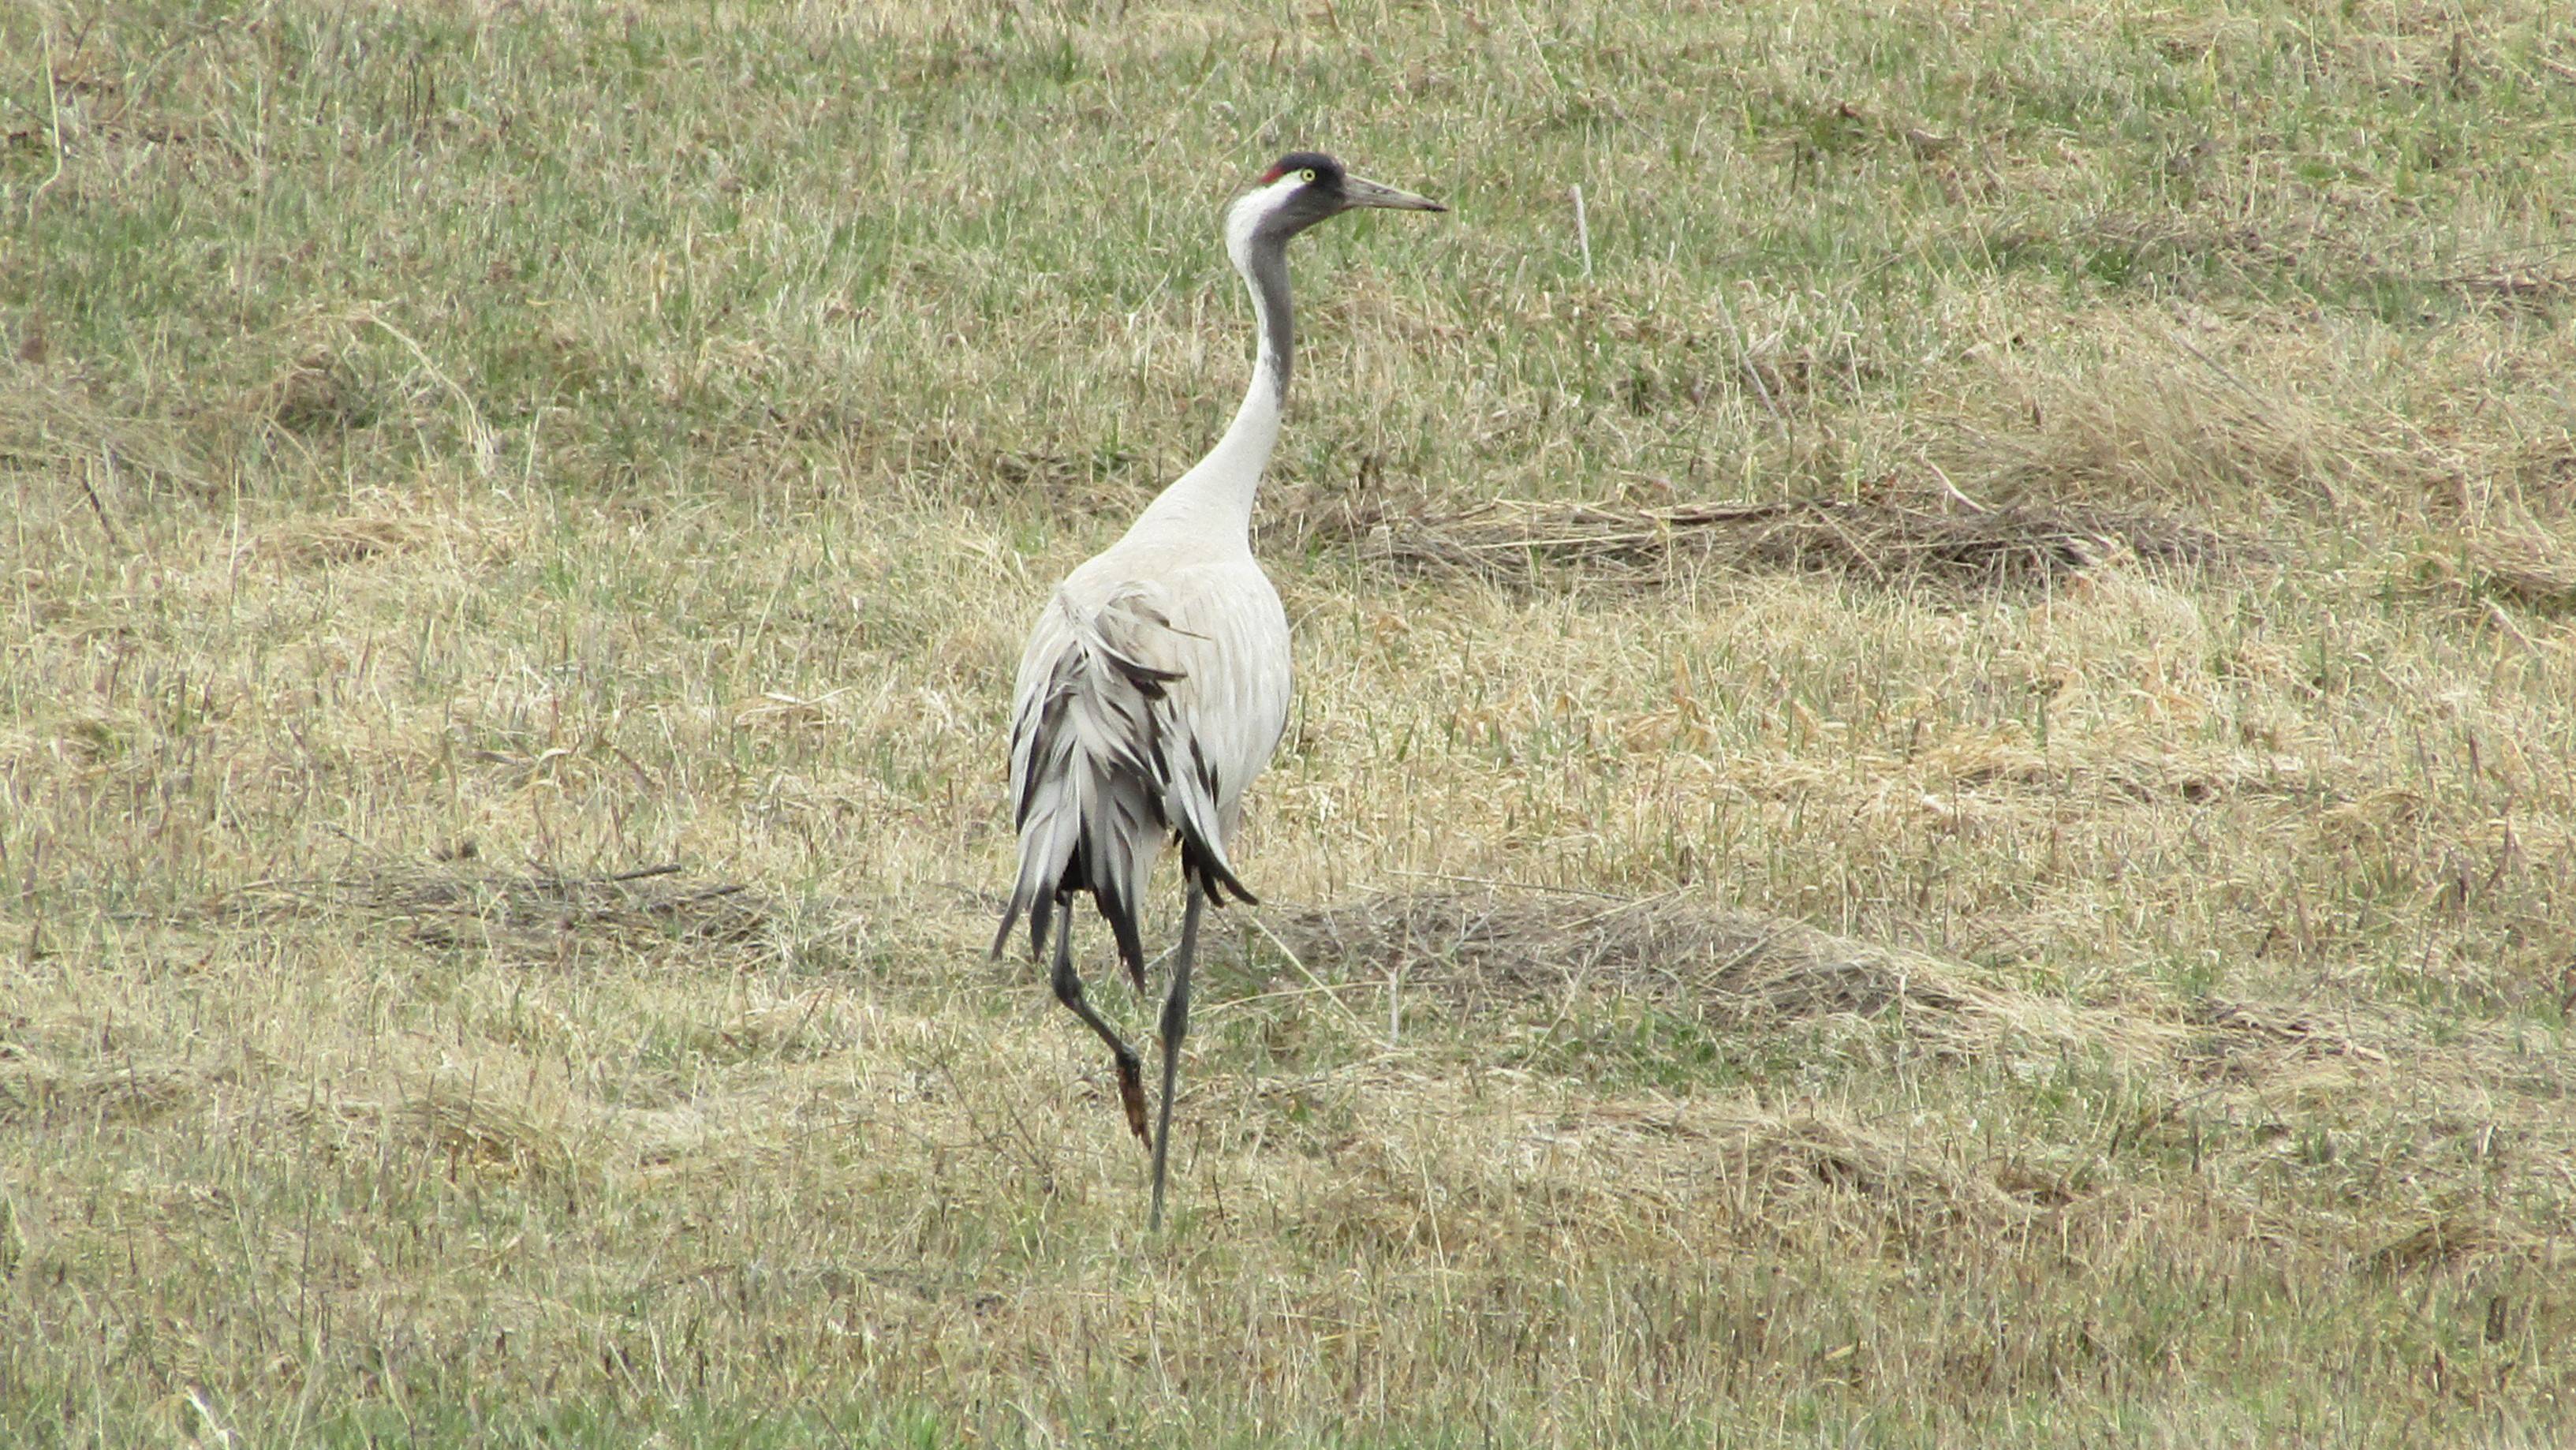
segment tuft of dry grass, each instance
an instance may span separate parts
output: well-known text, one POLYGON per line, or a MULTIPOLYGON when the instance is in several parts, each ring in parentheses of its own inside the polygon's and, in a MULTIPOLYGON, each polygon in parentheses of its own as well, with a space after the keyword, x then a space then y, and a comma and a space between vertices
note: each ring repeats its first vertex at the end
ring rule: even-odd
POLYGON ((1450 511, 1371 500, 1347 504, 1306 532, 1309 544, 1352 548, 1357 557, 1407 575, 1453 575, 1534 587, 1550 579, 1669 588, 1681 571, 1818 573, 1850 578, 1874 587, 1978 592, 2043 586, 2118 560, 2198 569, 2257 549, 2226 544, 2214 532, 2140 511, 1981 505, 1953 491, 1908 497, 1883 483, 1856 497, 1639 506, 1490 501, 1450 511))
POLYGON ((2547 533, 2531 532, 2480 532, 2456 543, 2456 567, 2448 560, 2425 560, 2425 572, 2475 597, 2505 603, 2537 615, 2556 616, 2576 608, 2576 547, 2547 533))
POLYGON ((2311 338, 2230 327, 2208 316, 2188 314, 2176 322, 2103 319, 2089 366, 2034 375, 2011 348, 1987 353, 2003 402, 2020 414, 2007 429, 1972 419, 1949 446, 1951 471, 1975 491, 2032 500, 2137 500, 2257 518, 2353 509, 2365 498, 2405 511, 2454 492, 2459 461, 2404 424, 2354 413, 2333 403, 2332 391, 2352 384, 2325 372, 2311 338))
POLYGON ((1796 921, 1715 909, 1677 893, 1633 900, 1492 888, 1479 891, 1429 890, 1374 894, 1321 907, 1273 909, 1264 920, 1281 945, 1307 968, 1341 982, 1386 978, 1389 991, 1427 992, 1463 1022, 1515 1004, 1565 1017, 1599 1010, 1595 997, 1643 996, 1705 1020, 1724 1034, 1759 1034, 1818 1017, 1899 1018, 1907 1038, 1965 1055, 2014 1037, 2131 1060, 2151 1054, 2171 1033, 2157 1023, 2125 1021, 1991 981, 1962 963, 1828 933, 1796 921))
POLYGON ((568 943, 680 946, 702 951, 738 948, 770 941, 777 908, 751 894, 742 883, 697 884, 674 881, 684 869, 677 863, 664 863, 600 876, 576 877, 549 871, 474 870, 470 841, 449 852, 465 861, 437 866, 381 867, 355 878, 247 883, 216 909, 232 916, 291 920, 324 915, 353 915, 392 923, 409 939, 432 949, 472 945, 481 951, 541 961, 556 957, 568 943))
POLYGON ((58 1115, 100 1123, 147 1120, 191 1103, 221 1082, 220 1078, 182 1064, 154 1061, 86 1071, 69 1069, 15 1043, 0 1049, 0 1110, 15 1118, 58 1115))

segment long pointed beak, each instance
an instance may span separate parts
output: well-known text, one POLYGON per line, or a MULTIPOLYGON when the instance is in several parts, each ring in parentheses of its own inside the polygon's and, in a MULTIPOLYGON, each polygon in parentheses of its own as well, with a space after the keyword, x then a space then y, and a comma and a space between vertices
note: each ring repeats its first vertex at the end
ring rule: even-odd
POLYGON ((1346 173, 1341 190, 1346 205, 1352 208, 1363 207, 1441 212, 1448 210, 1445 205, 1425 197, 1346 173))

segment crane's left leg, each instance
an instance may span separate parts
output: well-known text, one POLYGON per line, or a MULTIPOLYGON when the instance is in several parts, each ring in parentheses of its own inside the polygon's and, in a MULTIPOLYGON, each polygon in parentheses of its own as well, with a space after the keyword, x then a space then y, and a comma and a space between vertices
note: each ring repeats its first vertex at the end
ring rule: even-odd
POLYGON ((1112 1051, 1123 1108, 1131 1130, 1141 1140, 1147 1137, 1139 1056, 1089 1003, 1072 959, 1072 914, 1067 910, 1059 926, 1051 977, 1053 989, 1059 1000, 1079 1016, 1112 1051))
POLYGON ((1194 875, 1189 881, 1182 932, 1170 990, 1161 1016, 1162 1086, 1157 1129, 1153 1145, 1153 1177, 1150 1228, 1159 1230, 1164 1200, 1169 1141, 1179 1051, 1187 1029, 1197 934, 1205 896, 1202 884, 1194 875))

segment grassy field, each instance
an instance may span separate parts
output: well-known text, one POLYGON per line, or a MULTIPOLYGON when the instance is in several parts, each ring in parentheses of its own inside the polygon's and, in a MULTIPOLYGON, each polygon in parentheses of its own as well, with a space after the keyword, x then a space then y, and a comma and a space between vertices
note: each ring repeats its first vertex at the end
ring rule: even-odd
MULTIPOLYGON (((1948 6, 1302 3, 1202 12, 1140 5, 37 3, 0 8, 0 1424, 10 1445, 2542 1445, 2576 1435, 2576 397, 2576 32, 2544 4, 1948 6), (1223 199, 1292 144, 1450 202, 1451 216, 1346 219, 1298 245, 1302 367, 1257 538, 1298 629, 1300 704, 1235 855, 1266 906, 1220 917, 1180 1105, 1173 1222, 1158 1240, 1101 1055, 1024 960, 983 957, 1009 864, 1001 730, 1016 646, 1046 589, 1213 440, 1241 392, 1250 315, 1214 229, 1223 199)), ((1087 926, 1101 1000, 1151 1030, 1087 926)))

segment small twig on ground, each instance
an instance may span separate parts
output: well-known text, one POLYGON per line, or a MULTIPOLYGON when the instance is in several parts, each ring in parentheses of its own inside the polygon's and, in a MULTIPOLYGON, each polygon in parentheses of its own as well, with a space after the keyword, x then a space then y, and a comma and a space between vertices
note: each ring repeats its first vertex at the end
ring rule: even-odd
MULTIPOLYGON (((104 506, 103 500, 90 480, 87 471, 83 469, 79 476, 82 489, 88 501, 99 520, 111 546, 120 554, 126 552, 122 538, 104 506)), ((102 459, 112 459, 112 454, 103 446, 102 459)))
POLYGON ((1917 449, 1917 458, 1932 475, 1940 482, 1948 496, 1974 512, 1981 514, 1990 514, 1993 510, 1988 506, 1980 503, 1966 495, 1940 466, 1930 458, 1928 451, 1917 449))
POLYGON ((603 879, 612 882, 623 882, 679 873, 683 869, 679 862, 671 862, 614 874, 603 879))

